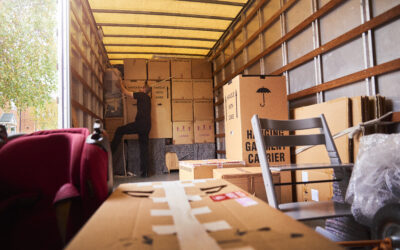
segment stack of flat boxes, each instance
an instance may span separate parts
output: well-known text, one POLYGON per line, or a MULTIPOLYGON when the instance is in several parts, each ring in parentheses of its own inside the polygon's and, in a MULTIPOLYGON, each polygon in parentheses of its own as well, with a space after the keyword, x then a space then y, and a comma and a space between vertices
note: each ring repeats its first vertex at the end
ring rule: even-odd
POLYGON ((171 61, 172 91, 172 110, 173 132, 173 144, 180 144, 205 143, 214 143, 214 134, 213 93, 213 88, 211 70, 211 64, 204 60, 176 59, 171 61))

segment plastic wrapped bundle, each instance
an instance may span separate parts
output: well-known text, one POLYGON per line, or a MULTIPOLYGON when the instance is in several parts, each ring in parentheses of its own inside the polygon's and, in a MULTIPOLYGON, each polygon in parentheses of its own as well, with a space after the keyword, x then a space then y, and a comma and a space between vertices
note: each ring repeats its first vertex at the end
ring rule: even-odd
POLYGON ((361 137, 360 147, 355 165, 352 174, 346 196, 346 201, 352 204, 352 212, 355 218, 359 223, 370 226, 373 218, 378 209, 389 203, 400 203, 400 134, 374 134, 372 135, 361 137))

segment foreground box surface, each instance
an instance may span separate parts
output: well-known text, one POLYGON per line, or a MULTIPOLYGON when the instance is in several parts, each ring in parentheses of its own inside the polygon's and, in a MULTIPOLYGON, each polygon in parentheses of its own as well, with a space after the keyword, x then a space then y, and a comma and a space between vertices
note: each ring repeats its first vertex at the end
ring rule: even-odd
MULTIPOLYGON (((249 193, 254 195, 258 198, 264 201, 267 201, 267 197, 262 175, 262 171, 260 167, 241 167, 237 168, 233 168, 213 169, 213 178, 218 179, 223 179, 241 188, 249 193)), ((277 198, 279 204, 281 200, 281 187, 276 185, 275 189, 277 198)), ((273 173, 273 183, 280 183, 280 173, 273 173)))
POLYGON ((132 249, 268 249, 341 249, 339 246, 313 231, 312 229, 294 220, 228 182, 221 180, 196 181, 125 184, 120 185, 88 221, 82 229, 69 244, 66 249, 122 249, 128 247, 132 249))
POLYGON ((198 179, 213 178, 213 169, 220 168, 228 168, 245 167, 245 162, 237 160, 219 159, 210 159, 206 160, 195 160, 179 161, 179 180, 189 180, 198 179))

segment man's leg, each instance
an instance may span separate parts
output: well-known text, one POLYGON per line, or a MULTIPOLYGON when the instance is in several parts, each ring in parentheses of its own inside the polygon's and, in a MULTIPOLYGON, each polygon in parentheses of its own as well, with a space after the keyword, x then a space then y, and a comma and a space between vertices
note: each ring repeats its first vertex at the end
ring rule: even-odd
POLYGON ((140 164, 141 176, 143 177, 147 177, 149 174, 149 160, 150 162, 149 155, 149 137, 148 132, 146 133, 140 133, 139 136, 140 157, 140 164))
POLYGON ((138 133, 138 129, 139 129, 136 123, 134 121, 133 123, 129 123, 123 126, 118 127, 114 135, 114 137, 111 143, 111 149, 113 154, 115 153, 120 143, 123 136, 123 135, 128 134, 133 134, 138 133))

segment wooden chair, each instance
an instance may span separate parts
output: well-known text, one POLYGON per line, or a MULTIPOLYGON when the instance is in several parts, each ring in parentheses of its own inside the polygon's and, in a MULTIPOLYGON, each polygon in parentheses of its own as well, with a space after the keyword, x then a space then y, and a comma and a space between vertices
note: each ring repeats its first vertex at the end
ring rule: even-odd
MULTIPOLYGON (((351 216, 350 204, 331 201, 317 202, 298 202, 282 204, 278 204, 276 195, 273 186, 278 184, 273 184, 271 171, 290 171, 335 168, 341 168, 344 170, 352 168, 353 164, 342 164, 340 158, 323 114, 320 117, 300 120, 281 120, 259 119, 258 115, 254 115, 251 120, 256 142, 256 145, 259 156, 262 173, 269 205, 280 210, 293 218, 297 220, 308 220, 328 218, 342 216, 351 216), (293 146, 318 145, 325 144, 330 160, 330 164, 314 164, 296 165, 294 164, 283 166, 270 167, 267 160, 266 147, 275 146, 293 146), (271 135, 263 136, 262 131, 264 129, 282 130, 291 131, 308 129, 319 128, 322 132, 318 134, 302 135, 271 135)), ((326 182, 325 179, 320 181, 280 183, 279 185, 291 185, 322 182, 326 182)), ((336 179, 332 181, 340 181, 336 179)))

